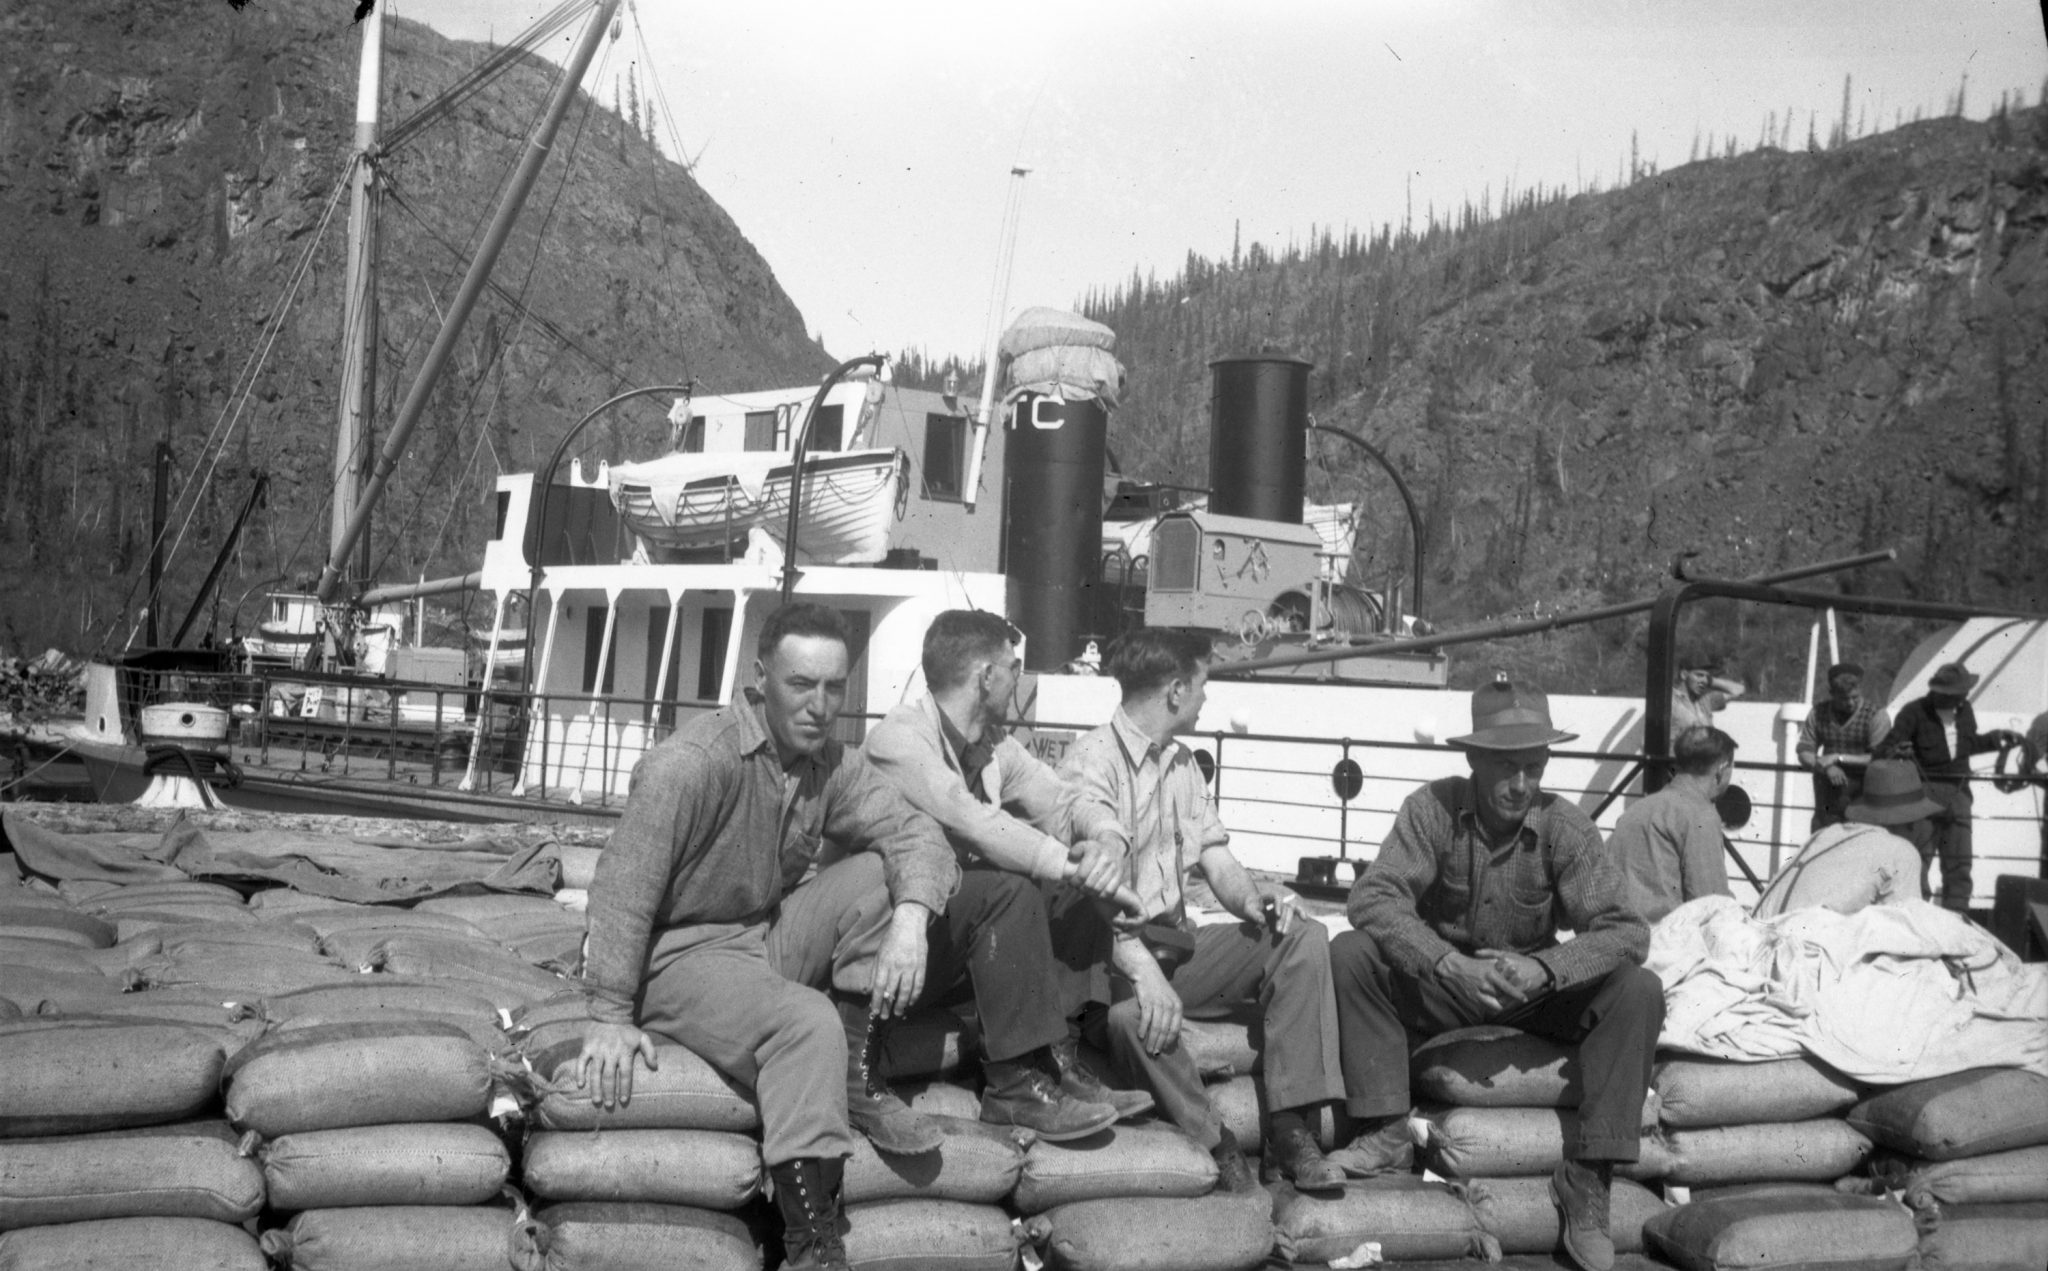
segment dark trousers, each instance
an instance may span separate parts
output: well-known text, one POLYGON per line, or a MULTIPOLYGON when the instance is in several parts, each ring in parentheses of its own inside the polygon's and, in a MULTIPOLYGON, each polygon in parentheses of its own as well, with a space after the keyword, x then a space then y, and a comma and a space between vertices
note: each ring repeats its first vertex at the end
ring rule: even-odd
POLYGON ((1501 1024, 1577 1046, 1583 1093, 1578 1117, 1577 1142, 1565 1145, 1571 1159, 1631 1162, 1638 1159, 1642 1106, 1651 1080, 1655 1043, 1664 1018, 1663 984, 1655 974, 1633 964, 1619 968, 1601 980, 1550 993, 1490 1016, 1470 1009, 1450 993, 1433 972, 1417 978, 1392 965, 1366 930, 1342 932, 1331 942, 1330 959, 1338 1012, 1347 1107, 1358 1118, 1406 1113, 1411 1107, 1409 1065, 1410 1045, 1450 1029, 1482 1023, 1501 1024))
POLYGON ((1938 900, 1942 907, 1958 913, 1968 913, 1973 893, 1973 845, 1972 822, 1973 797, 1967 786, 1930 780, 1923 784, 1928 798, 1942 805, 1945 811, 1931 819, 1931 834, 1914 839, 1923 860, 1922 897, 1934 898, 1929 883, 1930 867, 1937 856, 1941 864, 1941 884, 1938 900))
POLYGON ((1838 788, 1829 781, 1824 771, 1812 773, 1814 811, 1811 821, 1812 832, 1817 832, 1826 826, 1845 822, 1847 806, 1861 795, 1862 779, 1860 770, 1845 770, 1846 783, 1838 788))
POLYGON ((1021 875, 981 866, 970 866, 962 870, 962 884, 930 931, 926 983, 921 1001, 939 1001, 953 994, 964 982, 971 985, 979 1016, 984 1053, 991 1061, 1010 1061, 1067 1037, 1060 967, 1053 955, 1044 898, 1037 884, 1021 875))
MULTIPOLYGON (((1262 1032, 1260 1086, 1268 1111, 1288 1110, 1342 1098, 1335 1009, 1331 991, 1328 932, 1323 924, 1298 917, 1285 937, 1251 923, 1220 923, 1196 927, 1194 954, 1168 975, 1188 1018, 1221 1018, 1246 1010, 1255 1011, 1262 1032)), ((1157 1055, 1147 1054, 1140 1039, 1138 1005, 1127 982, 1117 979, 1113 993, 1117 999, 1106 1016, 1104 1044, 1120 1075, 1153 1091, 1163 1117, 1208 1149, 1221 1141, 1222 1122, 1208 1098, 1189 1049, 1178 1044, 1157 1055)))

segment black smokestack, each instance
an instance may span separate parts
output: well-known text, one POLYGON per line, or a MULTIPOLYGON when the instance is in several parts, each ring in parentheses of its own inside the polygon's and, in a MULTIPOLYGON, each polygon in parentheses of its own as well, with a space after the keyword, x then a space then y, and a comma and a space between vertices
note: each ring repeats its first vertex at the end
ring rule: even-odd
POLYGON ((1081 653, 1081 640, 1090 630, 1091 588, 1099 573, 1102 532, 1102 496, 1108 411, 1095 399, 1064 401, 1029 393, 1018 397, 1005 456, 1007 491, 1004 545, 1009 619, 1026 635, 1026 669, 1033 671, 1057 670, 1081 653))
POLYGON ((1308 382, 1313 363, 1290 356, 1266 355, 1212 359, 1212 395, 1209 510, 1219 514, 1301 524, 1304 504, 1308 382))

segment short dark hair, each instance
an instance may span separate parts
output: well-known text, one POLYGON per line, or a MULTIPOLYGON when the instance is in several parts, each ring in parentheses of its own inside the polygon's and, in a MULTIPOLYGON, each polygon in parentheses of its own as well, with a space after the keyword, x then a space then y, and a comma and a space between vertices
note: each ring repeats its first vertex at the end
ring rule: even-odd
POLYGON ((954 609, 941 612, 929 626, 923 639, 921 663, 928 689, 935 691, 949 690, 965 682, 970 668, 978 660, 992 660, 1023 638, 1020 632, 1003 617, 989 611, 954 609))
POLYGON ((822 605, 806 602, 782 604, 768 616, 757 641, 757 656, 764 662, 768 660, 785 637, 792 636, 836 639, 851 653, 852 642, 845 621, 837 611, 822 605))
POLYGON ((1721 729, 1709 726, 1695 725, 1685 729, 1674 739, 1672 749, 1676 771, 1691 775, 1705 775, 1724 761, 1732 759, 1737 747, 1735 740, 1721 729))
POLYGON ((1207 634, 1172 628, 1140 628, 1124 635, 1112 646, 1106 665, 1106 673, 1118 681, 1126 700, 1144 696, 1165 687, 1175 679, 1191 679, 1202 665, 1213 658, 1213 642, 1207 634))
POLYGON ((1829 666, 1826 675, 1826 680, 1830 685, 1839 675, 1853 675, 1860 681, 1865 675, 1863 667, 1856 663, 1846 661, 1829 666))

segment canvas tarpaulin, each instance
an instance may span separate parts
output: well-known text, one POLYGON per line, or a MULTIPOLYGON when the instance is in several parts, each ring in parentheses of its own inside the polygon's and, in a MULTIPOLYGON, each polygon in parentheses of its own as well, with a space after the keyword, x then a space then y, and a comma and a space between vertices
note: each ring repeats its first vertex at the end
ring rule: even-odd
POLYGON ((189 878, 286 886, 317 895, 359 903, 402 903, 445 894, 485 891, 551 893, 561 885, 558 843, 482 837, 444 844, 353 837, 345 834, 283 829, 208 830, 182 818, 161 831, 59 833, 17 813, 0 814, 0 855, 11 852, 22 872, 54 881, 84 879, 131 883, 189 878))

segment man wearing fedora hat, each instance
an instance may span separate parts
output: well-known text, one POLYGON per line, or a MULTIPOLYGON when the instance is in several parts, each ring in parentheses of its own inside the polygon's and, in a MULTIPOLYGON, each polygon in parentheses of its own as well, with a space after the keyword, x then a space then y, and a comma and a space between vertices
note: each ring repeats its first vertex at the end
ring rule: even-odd
POLYGON ((1974 711, 1966 697, 1981 679, 1958 661, 1939 666, 1929 680, 1926 695, 1904 706, 1879 746, 1879 754, 1913 760, 1925 784, 1926 795, 1942 808, 1932 819, 1931 832, 1916 843, 1925 863, 1939 855, 1942 875, 1940 901, 1943 907, 1967 914, 1972 896, 1972 797, 1969 786, 1970 756, 2020 743, 2017 735, 2001 729, 1980 736, 1974 711))
POLYGON ((1772 879, 1752 910, 1757 917, 1771 917, 1791 909, 1818 906, 1850 914, 1871 904, 1893 903, 1926 893, 1925 864, 1917 844, 1926 840, 1930 819, 1943 811, 1942 805, 1927 797, 1915 765, 1903 759, 1880 759, 1869 764, 1859 794, 1845 809, 1847 821, 1822 827, 1772 879), (1913 890, 1917 874, 1919 891, 1913 890))
POLYGON ((1360 1127, 1356 1140, 1328 1158, 1356 1177, 1413 1163, 1406 1137, 1411 1042, 1449 1029, 1496 1022, 1577 1045, 1583 1089, 1576 1134, 1550 1182, 1563 1217, 1565 1250, 1584 1271, 1606 1271, 1615 1257, 1607 1219, 1612 1165, 1638 1160, 1641 1112, 1664 1010, 1661 981, 1642 967, 1649 928, 1627 903, 1623 877, 1589 818, 1575 804, 1541 790, 1551 746, 1576 736, 1553 728, 1546 696, 1501 676, 1472 695, 1473 731, 1448 743, 1464 750, 1471 774, 1432 781, 1406 798, 1376 859, 1351 890, 1346 913, 1354 926, 1330 944, 1348 1109, 1360 1127), (1570 928, 1576 938, 1560 942, 1559 928, 1570 928))

